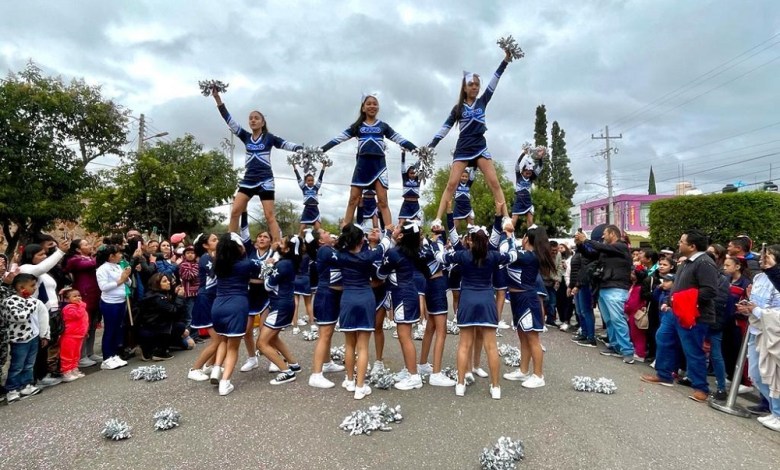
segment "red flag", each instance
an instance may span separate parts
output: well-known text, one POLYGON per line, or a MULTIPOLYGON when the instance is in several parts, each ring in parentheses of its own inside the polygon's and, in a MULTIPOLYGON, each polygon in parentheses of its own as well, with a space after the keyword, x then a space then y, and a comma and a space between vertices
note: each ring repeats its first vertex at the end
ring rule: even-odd
POLYGON ((685 328, 691 328, 695 325, 696 321, 700 314, 698 307, 698 288, 689 288, 674 293, 672 296, 672 305, 673 313, 676 315, 681 326, 685 328))

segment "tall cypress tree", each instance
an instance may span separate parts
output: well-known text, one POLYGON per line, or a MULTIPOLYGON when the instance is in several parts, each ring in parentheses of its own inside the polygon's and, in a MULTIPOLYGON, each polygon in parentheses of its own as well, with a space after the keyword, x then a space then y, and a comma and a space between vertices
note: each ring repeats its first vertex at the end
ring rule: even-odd
POLYGON ((648 195, 656 195, 656 186, 654 172, 652 167, 651 165, 649 177, 648 195))
MULTIPOLYGON (((544 104, 537 106, 536 111, 534 134, 534 141, 536 146, 548 146, 547 131, 547 123, 546 108, 544 104)), ((549 160, 545 162, 544 169, 536 181, 536 185, 548 189, 552 189, 551 182, 551 174, 553 170, 554 162, 549 160)))
POLYGON ((553 190, 559 192, 565 200, 572 204, 572 199, 575 193, 577 185, 574 181, 569 166, 570 161, 567 155, 565 139, 565 131, 561 129, 557 121, 554 121, 551 129, 551 150, 552 154, 551 161, 551 186, 553 190))

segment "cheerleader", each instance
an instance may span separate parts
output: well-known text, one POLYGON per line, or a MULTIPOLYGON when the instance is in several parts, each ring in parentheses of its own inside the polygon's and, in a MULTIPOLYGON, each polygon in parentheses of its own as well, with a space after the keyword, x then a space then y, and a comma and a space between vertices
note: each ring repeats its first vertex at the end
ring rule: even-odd
POLYGON ((258 350, 280 369, 280 373, 269 382, 273 385, 278 385, 296 380, 296 373, 302 369, 287 346, 279 336, 281 330, 288 327, 292 324, 294 309, 294 290, 295 274, 301 261, 302 239, 297 236, 292 236, 283 240, 278 251, 281 256, 278 262, 274 257, 267 259, 266 264, 273 264, 274 269, 270 275, 266 277, 265 288, 269 292, 270 304, 270 311, 260 331, 258 342, 258 350))
POLYGON ((338 266, 338 256, 334 247, 335 243, 329 232, 321 229, 315 229, 306 233, 304 239, 309 257, 316 260, 316 266, 318 277, 317 293, 314 298, 314 307, 317 312, 316 323, 318 327, 319 335, 314 351, 312 365, 312 373, 309 379, 309 386, 317 388, 331 388, 335 386, 333 382, 324 377, 323 373, 344 371, 345 367, 332 362, 329 358, 332 337, 338 317, 341 298, 343 290, 341 272, 338 266))
MULTIPOLYGON (((213 267, 213 261, 215 257, 219 238, 213 233, 205 233, 197 236, 193 243, 195 252, 198 257, 198 267, 199 285, 196 300, 193 306, 191 328, 196 329, 207 329, 210 339, 200 353, 192 368, 188 371, 188 379, 196 381, 209 381, 209 374, 213 374, 215 368, 208 364, 213 364, 219 348, 223 348, 221 355, 225 354, 224 349, 226 345, 220 341, 219 336, 214 329, 211 312, 216 294, 217 281, 213 267)), ((214 377, 214 384, 219 384, 219 374, 214 377)))
POLYGON ((474 183, 476 172, 475 168, 466 167, 461 174, 459 181, 454 194, 454 200, 455 204, 453 218, 461 224, 461 230, 463 227, 461 221, 465 220, 467 224, 473 224, 475 215, 471 205, 470 192, 471 187, 474 183))
MULTIPOLYGON (((380 271, 381 267, 383 263, 383 259, 377 259, 373 264, 371 272, 371 285, 374 296, 375 304, 375 322, 374 333, 375 359, 371 371, 371 375, 384 370, 383 354, 385 341, 384 330, 385 323, 388 322, 387 315, 390 310, 390 293, 387 287, 387 276, 380 271)), ((366 250, 377 250, 382 239, 382 233, 379 228, 374 228, 368 233, 367 238, 368 242, 365 246, 366 250)))
POLYGON ((238 349, 245 334, 249 311, 248 288, 249 279, 259 273, 259 265, 247 257, 244 242, 237 233, 228 233, 221 236, 217 245, 214 263, 214 272, 217 278, 216 295, 212 309, 213 328, 219 336, 218 339, 226 348, 218 351, 211 378, 219 380, 219 396, 225 396, 232 392, 234 387, 230 380, 238 357, 238 349))
MULTIPOLYGON (((257 347, 254 333, 255 325, 264 321, 270 305, 270 301, 266 290, 264 277, 258 273, 249 280, 248 292, 249 304, 249 315, 245 337, 245 345, 248 355, 239 372, 247 372, 259 368, 259 361, 257 347)), ((255 238, 254 244, 248 252, 247 256, 260 266, 275 254, 271 248, 271 235, 266 231, 261 231, 255 238)), ((272 362, 269 372, 278 372, 272 362)))
POLYGON ((415 348, 412 336, 412 326, 420 320, 421 315, 418 291, 415 280, 415 271, 424 271, 423 275, 428 276, 428 267, 420 258, 421 238, 419 225, 414 222, 410 222, 403 226, 397 226, 392 234, 397 246, 387 252, 386 260, 380 269, 382 273, 389 276, 394 321, 397 326, 398 339, 400 344, 405 366, 396 376, 395 389, 406 390, 418 389, 422 387, 422 381, 417 366, 417 360, 415 348))
POLYGON ((520 381, 524 388, 539 388, 545 385, 543 370, 543 348, 538 334, 544 330, 544 314, 537 287, 539 275, 545 276, 557 269, 551 253, 548 238, 544 227, 538 227, 527 231, 522 241, 522 249, 515 260, 508 267, 510 303, 512 308, 513 322, 519 337, 521 353, 521 363, 518 370, 504 374, 504 378, 511 381, 520 381), (533 373, 528 369, 533 359, 533 373))
MULTIPOLYGON (((462 267, 461 297, 457 315, 458 325, 460 329, 460 338, 457 354, 458 381, 455 387, 456 396, 463 396, 465 392, 465 378, 469 364, 469 354, 477 332, 481 330, 488 359, 491 383, 489 391, 492 398, 500 400, 501 394, 498 376, 500 367, 496 342, 496 329, 498 325, 498 314, 493 296, 492 274, 499 264, 506 264, 515 260, 518 252, 511 250, 506 253, 488 250, 489 240, 487 230, 483 227, 472 227, 467 238, 468 248, 453 252, 436 254, 440 262, 458 262, 462 267)), ((496 203, 496 212, 500 215, 504 209, 501 203, 496 203)))
POLYGON ((273 240, 278 241, 281 234, 274 212, 274 198, 275 194, 274 177, 271 164, 271 151, 273 147, 290 151, 302 150, 303 146, 286 141, 268 132, 267 125, 264 115, 258 111, 252 111, 249 116, 249 125, 251 132, 244 129, 231 116, 223 103, 218 91, 214 88, 212 93, 220 113, 230 129, 244 144, 246 148, 245 172, 233 201, 229 227, 229 232, 237 232, 239 227, 239 219, 241 214, 246 211, 249 201, 256 195, 260 197, 263 210, 273 240))
MULTIPOLYGON (((457 312, 460 298, 461 274, 461 267, 456 263, 446 263, 447 275, 447 287, 452 297, 453 307, 453 312, 457 312)), ((452 209, 452 203, 450 203, 447 218, 447 226, 449 229, 449 243, 453 248, 461 243, 454 220, 452 209)), ((455 315, 455 321, 457 321, 457 317, 455 315)))
POLYGON ((307 320, 300 318, 298 314, 300 301, 303 300, 304 305, 308 320, 314 324, 314 316, 312 306, 312 292, 310 275, 311 263, 311 259, 308 254, 304 253, 297 268, 295 275, 294 286, 294 301, 293 334, 296 335, 300 333, 300 326, 307 325, 307 320))
POLYGON ((476 167, 481 170, 497 204, 506 202, 496 174, 491 155, 488 151, 485 136, 486 127, 485 112, 499 79, 512 59, 508 51, 505 57, 494 74, 484 93, 478 97, 481 83, 480 78, 477 74, 464 72, 458 102, 453 108, 444 124, 434 137, 428 147, 434 148, 445 137, 453 126, 458 123, 460 130, 454 154, 448 182, 440 201, 436 219, 432 222, 432 226, 441 225, 441 219, 453 196, 457 185, 466 167, 476 167))
POLYGON ((339 250, 338 263, 342 273, 343 291, 340 306, 339 319, 340 331, 345 332, 345 355, 346 377, 342 385, 347 391, 354 392, 354 399, 362 399, 371 393, 371 388, 365 383, 368 361, 368 344, 371 333, 374 329, 375 313, 373 292, 370 287, 370 278, 374 262, 381 260, 391 241, 386 233, 376 250, 362 250, 364 239, 362 230, 353 224, 348 224, 343 227, 337 245, 339 250), (357 372, 355 376, 355 365, 357 365, 357 372), (354 359, 357 351, 357 361, 354 359))
POLYGON ((404 201, 402 204, 399 215, 399 225, 403 225, 407 220, 414 219, 420 220, 422 212, 419 204, 420 190, 420 182, 417 175, 417 165, 406 165, 406 151, 402 149, 401 156, 402 175, 403 192, 402 196, 404 201))
POLYGON ((322 185, 325 167, 324 164, 321 170, 316 183, 315 183, 313 174, 306 174, 303 179, 294 164, 293 166, 294 172, 298 181, 298 184, 303 194, 303 201, 304 209, 301 216, 299 231, 299 235, 303 237, 303 231, 310 225, 316 229, 320 229, 320 220, 321 218, 318 206, 318 197, 319 191, 322 185))
POLYGON ((364 221, 370 219, 372 223, 370 228, 376 228, 380 227, 377 212, 376 191, 372 189, 362 189, 362 195, 358 209, 357 218, 358 225, 362 227, 364 225, 364 221))
POLYGON ((358 139, 357 161, 352 179, 350 197, 346 213, 343 220, 345 225, 351 223, 363 189, 373 188, 376 192, 379 208, 383 221, 387 224, 392 220, 388 204, 387 191, 389 186, 385 153, 385 147, 384 138, 388 138, 407 150, 413 151, 417 147, 397 133, 386 123, 377 119, 379 108, 379 103, 375 94, 362 96, 359 117, 350 127, 322 147, 322 151, 327 151, 339 144, 354 137, 358 139))
POLYGON ((515 166, 515 174, 516 178, 515 191, 515 199, 512 209, 512 225, 516 226, 519 216, 526 215, 526 227, 530 228, 534 226, 533 218, 534 212, 534 208, 531 197, 531 191, 534 180, 541 174, 543 167, 543 157, 546 150, 542 147, 530 151, 536 155, 529 155, 529 149, 524 148, 515 166))

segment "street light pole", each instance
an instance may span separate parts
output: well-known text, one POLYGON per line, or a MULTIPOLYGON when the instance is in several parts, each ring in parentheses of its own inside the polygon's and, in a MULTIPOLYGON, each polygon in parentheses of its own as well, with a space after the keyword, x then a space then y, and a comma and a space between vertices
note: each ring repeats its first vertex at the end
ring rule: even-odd
POLYGON ((144 136, 146 128, 145 121, 145 116, 142 112, 139 119, 139 133, 137 151, 140 154, 143 150, 143 146, 145 141, 157 138, 166 136, 170 133, 166 132, 161 132, 157 134, 150 136, 146 137, 144 136))

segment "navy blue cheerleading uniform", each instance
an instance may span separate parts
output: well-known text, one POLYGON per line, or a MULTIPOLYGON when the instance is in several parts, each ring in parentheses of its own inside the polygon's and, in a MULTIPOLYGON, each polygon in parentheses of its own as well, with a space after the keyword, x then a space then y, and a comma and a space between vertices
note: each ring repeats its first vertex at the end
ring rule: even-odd
POLYGON ((388 234, 386 234, 379 246, 373 250, 364 250, 359 253, 353 253, 346 251, 338 253, 338 264, 341 270, 343 290, 340 306, 339 317, 340 330, 348 332, 363 331, 373 331, 375 326, 375 301, 370 282, 371 274, 374 269, 374 263, 382 259, 386 250, 390 243, 388 234))
POLYGON ((274 264, 274 271, 266 279, 265 286, 269 293, 270 305, 270 311, 263 326, 278 330, 291 326, 294 312, 294 282, 296 277, 294 264, 291 260, 282 258, 274 264))
MULTIPOLYGON (((508 242, 506 234, 502 230, 502 216, 496 216, 489 240, 489 249, 494 250, 499 250, 502 245, 506 245, 508 242)), ((506 290, 508 285, 506 264, 500 264, 493 274, 493 286, 496 291, 506 290)))
MULTIPOLYGON (((417 270, 412 259, 407 256, 396 247, 388 251, 385 262, 380 269, 382 273, 388 275, 389 288, 393 306, 393 315, 395 323, 416 323, 420 317, 420 312, 418 295, 420 291, 416 279, 418 274, 425 281, 424 275, 417 270)), ((424 286, 422 292, 424 293, 424 286)))
POLYGON ((377 179, 385 188, 389 187, 385 154, 385 145, 384 138, 387 138, 404 148, 411 151, 416 149, 416 146, 394 131, 387 123, 378 120, 373 124, 362 123, 356 128, 350 127, 323 146, 322 150, 326 152, 337 145, 354 137, 358 139, 358 149, 356 159, 356 165, 353 175, 351 185, 362 187, 373 187, 377 179))
POLYGON ((318 179, 312 187, 305 184, 305 179, 301 177, 297 169, 293 169, 297 178, 299 186, 302 191, 304 208, 301 217, 301 224, 313 224, 320 221, 320 214, 318 206, 318 197, 319 191, 322 185, 324 173, 324 169, 321 170, 318 179))
POLYGON ((212 317, 214 330, 221 335, 231 337, 244 336, 246 330, 249 310, 248 289, 249 279, 257 274, 260 266, 254 261, 246 257, 234 264, 230 276, 217 277, 216 296, 212 309, 212 317))
POLYGON ((318 275, 318 286, 317 293, 314 298, 313 307, 316 314, 316 323, 319 325, 328 325, 335 324, 338 320, 340 303, 342 295, 342 290, 334 289, 332 287, 336 286, 340 287, 342 283, 342 277, 340 269, 338 267, 338 253, 333 247, 327 246, 322 246, 317 251, 316 267, 318 275))
POLYGON ((405 152, 402 151, 401 157, 402 169, 402 179, 403 191, 402 196, 404 200, 399 213, 399 219, 417 219, 421 218, 422 212, 419 204, 420 190, 420 182, 418 178, 409 178, 408 171, 413 165, 407 166, 405 159, 405 152))
POLYGON ((302 146, 285 140, 267 132, 254 139, 252 133, 242 128, 229 113, 224 104, 220 104, 217 108, 230 129, 244 144, 246 149, 245 170, 243 177, 239 183, 239 191, 250 196, 258 195, 263 199, 273 199, 274 183, 274 177, 271 164, 271 148, 276 148, 291 151, 303 150, 302 146))
POLYGON ((516 252, 501 253, 496 251, 488 251, 486 257, 480 265, 476 264, 470 250, 463 250, 436 255, 443 261, 460 263, 462 269, 461 294, 457 314, 458 327, 478 326, 496 328, 498 324, 498 313, 493 295, 492 274, 499 264, 505 264, 514 260, 516 252))
MULTIPOLYGON (((449 291, 460 291, 461 281, 462 278, 460 266, 456 263, 445 263, 448 274, 447 286, 449 291)), ((454 224, 454 218, 453 214, 449 213, 446 216, 446 221, 449 232, 449 238, 452 248, 457 251, 463 249, 457 230, 454 224)))
MULTIPOLYGON (((387 275, 380 271, 384 261, 384 257, 376 260, 373 264, 373 268, 371 272, 371 277, 372 289, 375 301, 375 311, 378 311, 382 308, 390 308, 391 304, 390 293, 387 284, 387 275)), ((371 248, 368 244, 364 244, 364 250, 375 250, 377 247, 371 248)))
POLYGON ((448 314, 448 305, 447 294, 448 280, 445 274, 445 265, 436 258, 436 253, 444 252, 444 244, 439 240, 432 240, 424 239, 423 258, 426 261, 431 277, 427 279, 425 293, 426 310, 429 315, 448 314))
POLYGON ((499 80, 508 64, 506 61, 502 61, 482 95, 471 105, 463 102, 460 116, 455 116, 456 108, 453 109, 442 127, 435 135, 428 147, 434 148, 443 139, 457 122, 460 130, 453 156, 453 161, 470 161, 480 157, 488 159, 492 158, 487 148, 486 140, 484 135, 487 130, 485 116, 486 107, 492 97, 499 80))
POLYGON ((520 250, 516 260, 507 267, 509 282, 509 297, 512 310, 513 320, 515 326, 525 332, 535 331, 540 332, 544 330, 544 321, 541 303, 539 299, 537 282, 541 279, 538 259, 534 252, 520 250))
POLYGON ((373 189, 364 189, 362 192, 362 217, 365 219, 370 219, 377 215, 378 211, 377 208, 376 191, 373 189))
POLYGON ((523 215, 529 213, 534 214, 534 207, 532 202, 531 193, 533 182, 540 174, 543 167, 542 160, 534 160, 528 155, 526 155, 519 160, 515 166, 516 185, 515 183, 515 199, 512 208, 512 215, 523 215), (526 168, 534 170, 530 178, 526 178, 522 173, 526 168))
POLYGON ((470 217, 474 217, 470 196, 470 189, 474 182, 475 178, 475 169, 468 167, 464 170, 468 173, 468 180, 464 183, 459 180, 454 195, 454 205, 453 218, 456 220, 462 220, 470 217))
POLYGON ((310 259, 308 255, 304 254, 299 265, 298 270, 295 274, 294 285, 294 295, 311 296, 310 272, 310 259))
POLYGON ((213 262, 211 257, 207 252, 200 256, 198 264, 199 268, 199 287, 192 313, 191 327, 197 329, 207 329, 213 326, 211 311, 216 295, 216 290, 217 280, 213 270, 213 262))
MULTIPOLYGON (((270 304, 268 293, 265 288, 264 283, 264 279, 258 274, 252 278, 262 280, 263 282, 249 282, 249 315, 252 316, 260 314, 268 308, 270 304)), ((249 258, 255 261, 257 265, 262 265, 273 255, 273 251, 269 249, 264 253, 259 253, 254 249, 247 253, 249 258)))

